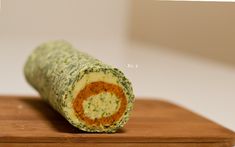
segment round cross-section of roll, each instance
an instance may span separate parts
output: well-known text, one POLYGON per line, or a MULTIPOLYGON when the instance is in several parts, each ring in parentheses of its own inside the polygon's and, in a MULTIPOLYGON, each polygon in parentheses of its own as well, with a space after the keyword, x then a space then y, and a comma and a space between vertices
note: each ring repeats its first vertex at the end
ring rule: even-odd
POLYGON ((28 82, 38 91, 42 98, 46 101, 57 111, 63 116, 74 126, 84 131, 91 132, 114 132, 123 127, 129 119, 132 108, 133 110, 134 97, 133 90, 129 81, 120 70, 104 63, 83 52, 79 51, 66 41, 53 41, 51 42, 45 43, 36 48, 29 57, 25 65, 24 70, 25 76, 28 82))

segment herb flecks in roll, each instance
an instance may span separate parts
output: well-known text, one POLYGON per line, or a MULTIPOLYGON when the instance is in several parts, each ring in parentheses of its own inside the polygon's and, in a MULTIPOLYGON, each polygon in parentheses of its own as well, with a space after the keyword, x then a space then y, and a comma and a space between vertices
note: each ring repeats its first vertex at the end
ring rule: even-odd
POLYGON ((82 130, 90 132, 114 132, 118 129, 123 127, 129 119, 131 110, 133 109, 134 96, 131 84, 129 81, 120 70, 104 63, 85 53, 77 50, 70 43, 63 41, 52 41, 41 45, 35 49, 26 62, 24 70, 26 79, 40 94, 42 98, 46 101, 57 111, 62 115, 74 126, 82 130))

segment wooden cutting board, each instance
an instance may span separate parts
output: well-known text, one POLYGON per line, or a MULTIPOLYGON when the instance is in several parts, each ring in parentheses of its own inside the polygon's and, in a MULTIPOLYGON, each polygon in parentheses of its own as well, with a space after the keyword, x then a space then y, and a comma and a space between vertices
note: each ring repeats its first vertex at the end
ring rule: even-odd
POLYGON ((109 146, 115 147, 116 146, 155 146, 180 147, 184 146, 189 147, 197 147, 195 146, 205 147, 214 146, 212 147, 232 146, 235 142, 235 133, 209 120, 191 112, 183 108, 168 102, 160 100, 146 100, 136 99, 135 106, 130 120, 124 128, 113 134, 108 134, 88 133, 80 131, 71 125, 61 116, 48 105, 38 97, 10 96, 0 96, 0 146, 43 146, 64 146, 68 147, 77 145, 88 146, 94 146, 98 147, 109 146))

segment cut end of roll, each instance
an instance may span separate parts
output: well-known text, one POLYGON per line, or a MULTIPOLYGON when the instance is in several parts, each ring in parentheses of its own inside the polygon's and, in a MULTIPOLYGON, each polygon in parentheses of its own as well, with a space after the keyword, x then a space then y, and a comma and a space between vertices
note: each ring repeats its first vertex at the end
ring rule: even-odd
POLYGON ((87 126, 92 126, 90 127, 98 129, 103 128, 107 128, 107 129, 115 124, 115 122, 119 121, 123 115, 127 108, 127 100, 125 95, 124 92, 120 86, 113 84, 101 81, 96 81, 98 82, 93 82, 87 85, 80 91, 79 92, 73 102, 73 108, 75 112, 77 117, 84 122, 87 126))

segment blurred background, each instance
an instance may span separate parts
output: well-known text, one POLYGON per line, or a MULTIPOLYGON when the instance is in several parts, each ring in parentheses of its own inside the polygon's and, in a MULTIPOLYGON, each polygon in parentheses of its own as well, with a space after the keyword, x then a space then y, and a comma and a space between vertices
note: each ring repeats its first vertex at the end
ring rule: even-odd
POLYGON ((36 91, 31 88, 26 82, 22 71, 25 62, 28 56, 36 46, 45 41, 60 39, 68 40, 72 43, 79 49, 88 53, 105 62, 120 68, 133 83, 135 94, 137 98, 158 98, 170 101, 181 105, 191 110, 209 118, 235 131, 235 13, 235 3, 223 2, 186 2, 147 0, 70 0, 1 0, 0 21, 0 95, 37 95, 36 91))

